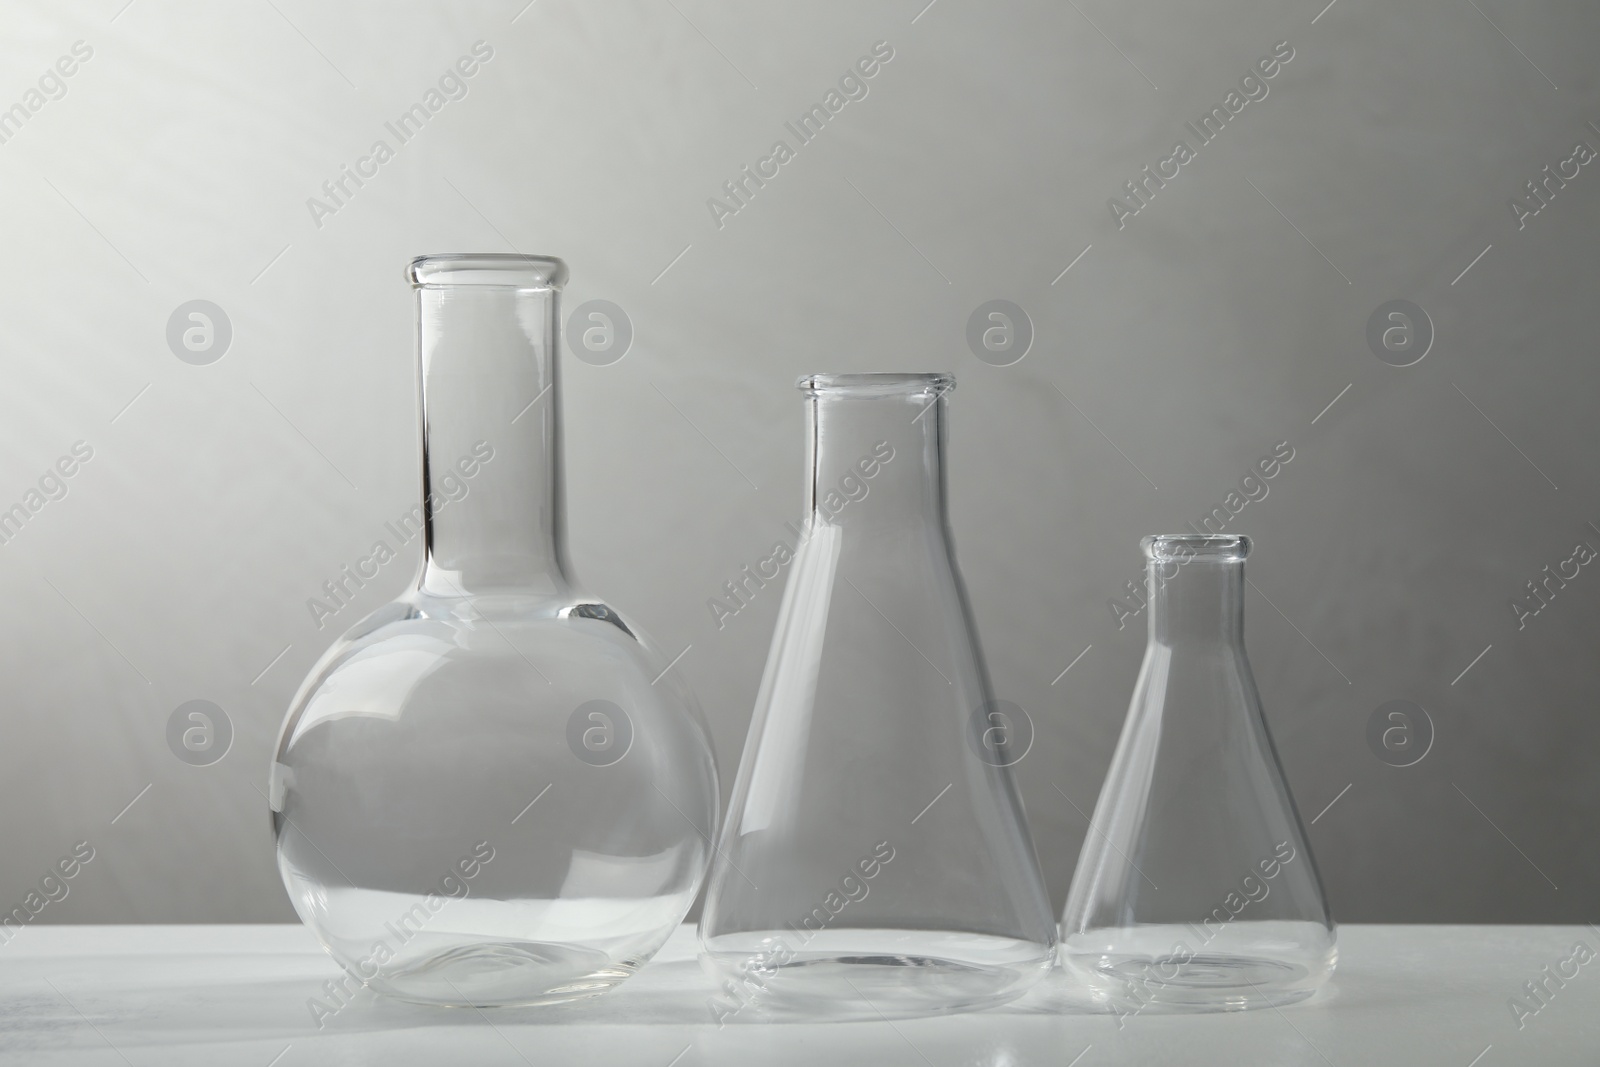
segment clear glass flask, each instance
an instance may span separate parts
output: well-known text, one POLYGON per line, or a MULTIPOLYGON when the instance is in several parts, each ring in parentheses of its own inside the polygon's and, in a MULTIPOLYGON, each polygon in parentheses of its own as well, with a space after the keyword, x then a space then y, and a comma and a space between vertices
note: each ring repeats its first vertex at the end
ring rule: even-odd
POLYGON ((848 1017, 981 1008, 1019 995, 1050 968, 1056 927, 1008 764, 1021 757, 987 729, 994 704, 950 542, 944 493, 945 396, 955 382, 941 374, 817 374, 800 380, 808 408, 806 514, 797 543, 779 542, 760 580, 790 571, 701 919, 702 961, 719 985, 710 1012, 720 1022, 743 1013, 848 1017))
POLYGON ((351 976, 313 1010, 336 1011, 358 985, 414 1001, 478 1005, 547 1003, 597 994, 621 982, 652 956, 685 915, 702 881, 717 817, 718 791, 710 741, 692 696, 676 673, 613 608, 575 588, 566 561, 562 482, 557 299, 566 269, 559 259, 513 255, 448 255, 417 258, 407 274, 417 293, 423 426, 422 504, 376 530, 377 544, 325 588, 330 608, 415 537, 423 539, 424 559, 415 588, 356 624, 328 650, 303 683, 283 726, 269 787, 281 876, 301 918, 351 976))
POLYGON ((1309 996, 1331 975, 1336 962, 1335 934, 1317 869, 1265 721, 1244 645, 1244 562, 1251 543, 1241 536, 1161 536, 1144 538, 1149 606, 1149 641, 1125 725, 1080 855, 1063 917, 1062 952, 1066 964, 1121 1015, 1146 1010, 1224 1011, 1286 1004, 1309 996))

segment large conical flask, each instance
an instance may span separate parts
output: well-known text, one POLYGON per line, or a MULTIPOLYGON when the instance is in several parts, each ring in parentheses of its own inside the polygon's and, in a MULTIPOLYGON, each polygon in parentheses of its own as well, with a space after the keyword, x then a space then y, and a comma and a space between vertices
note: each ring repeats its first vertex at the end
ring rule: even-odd
POLYGON ((324 588, 319 610, 337 616, 362 582, 420 537, 424 556, 416 587, 347 630, 315 666, 289 708, 270 778, 270 803, 282 878, 298 914, 348 973, 312 1005, 319 1018, 340 1008, 363 986, 410 1000, 467 1005, 548 1003, 601 993, 625 979, 651 957, 681 921, 701 885, 717 815, 718 789, 708 737, 692 696, 672 669, 613 608, 576 588, 565 563, 556 302, 566 269, 558 259, 504 254, 420 257, 408 271, 418 299, 423 425, 422 504, 372 530, 375 543, 324 588))
POLYGON ((945 399, 954 379, 938 374, 818 374, 800 380, 808 411, 806 514, 797 542, 778 543, 761 577, 771 581, 783 565, 790 571, 701 920, 702 959, 719 984, 710 1011, 719 1022, 746 1012, 848 1017, 978 1008, 1016 997, 1048 970, 1053 958, 1055 924, 1008 764, 1021 757, 992 726, 995 706, 951 549, 945 503, 945 399))
POLYGON ((1265 721, 1243 643, 1244 561, 1251 543, 1241 536, 1161 536, 1144 538, 1149 606, 1148 644, 1125 725, 1084 843, 1064 913, 1061 948, 1067 964, 1121 1015, 1150 1008, 1216 1012, 1285 1004, 1309 996, 1330 976, 1336 961, 1335 932, 1311 852, 1265 721))

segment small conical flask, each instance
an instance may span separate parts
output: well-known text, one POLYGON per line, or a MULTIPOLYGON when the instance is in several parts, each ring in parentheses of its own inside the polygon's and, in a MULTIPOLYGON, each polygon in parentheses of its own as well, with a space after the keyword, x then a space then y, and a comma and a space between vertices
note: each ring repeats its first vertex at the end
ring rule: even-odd
POLYGON ((746 1012, 848 1017, 978 1008, 1016 997, 1051 967, 1055 938, 1054 920, 1008 764, 1021 757, 990 731, 992 696, 949 541, 942 460, 949 376, 936 374, 818 374, 800 379, 808 410, 807 515, 759 575, 770 582, 784 566, 790 571, 700 923, 703 962, 719 986, 710 1010, 719 1023, 746 1012))
POLYGON ((1144 538, 1149 609, 1148 644, 1125 724, 1082 849, 1063 916, 1062 951, 1065 962, 1121 1015, 1144 1010, 1224 1011, 1286 1004, 1309 996, 1330 976, 1336 961, 1335 933, 1313 857, 1269 733, 1244 647, 1244 561, 1251 543, 1242 536, 1160 536, 1144 538))
POLYGON ((516 255, 448 255, 417 258, 407 274, 417 293, 423 425, 422 503, 374 529, 375 544, 326 587, 317 609, 338 619, 361 584, 420 538, 424 559, 415 587, 347 630, 314 667, 294 699, 282 729, 268 789, 280 871, 296 911, 348 975, 313 1001, 319 1025, 363 986, 404 999, 462 1005, 539 1004, 598 994, 622 981, 653 955, 685 915, 701 885, 717 815, 718 790, 709 739, 691 693, 633 624, 575 586, 565 560, 556 302, 566 269, 559 259, 516 255))

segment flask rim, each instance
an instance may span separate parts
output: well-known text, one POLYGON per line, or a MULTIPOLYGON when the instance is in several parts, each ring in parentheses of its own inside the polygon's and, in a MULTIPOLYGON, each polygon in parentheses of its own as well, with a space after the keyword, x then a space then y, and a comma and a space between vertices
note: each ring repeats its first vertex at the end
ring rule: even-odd
POLYGON ((868 372, 864 373, 811 373, 803 375, 796 381, 796 387, 808 396, 831 395, 874 396, 907 395, 941 396, 953 390, 956 384, 954 375, 944 372, 903 373, 899 372, 868 372))
POLYGON ((1252 539, 1243 535, 1208 535, 1180 534, 1176 535, 1152 535, 1142 538, 1141 547, 1147 560, 1161 562, 1175 562, 1184 563, 1194 561, 1221 562, 1242 562, 1251 551, 1252 539))
POLYGON ((506 253, 442 253, 417 256, 407 266, 405 276, 414 289, 439 288, 450 286, 485 286, 533 290, 560 289, 567 280, 567 268, 562 260, 553 256, 506 253))

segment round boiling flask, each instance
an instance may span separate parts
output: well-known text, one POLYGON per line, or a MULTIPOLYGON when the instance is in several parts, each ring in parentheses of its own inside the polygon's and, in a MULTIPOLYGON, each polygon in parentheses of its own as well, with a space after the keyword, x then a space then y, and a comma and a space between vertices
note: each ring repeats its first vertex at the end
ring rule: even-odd
POLYGON ((410 1000, 465 1005, 539 1004, 593 995, 615 986, 648 960, 681 921, 700 887, 717 818, 718 786, 709 739, 691 693, 636 627, 571 580, 564 545, 557 303, 566 268, 558 259, 513 254, 419 257, 408 269, 417 296, 423 421, 422 502, 381 527, 369 560, 421 538, 424 559, 415 587, 352 627, 317 663, 290 706, 271 771, 270 802, 281 876, 299 916, 354 979, 375 990, 410 1000))

